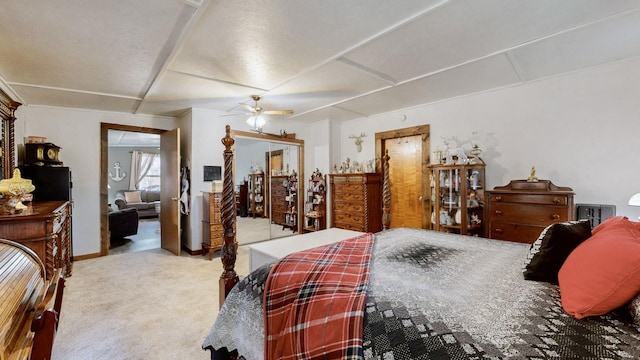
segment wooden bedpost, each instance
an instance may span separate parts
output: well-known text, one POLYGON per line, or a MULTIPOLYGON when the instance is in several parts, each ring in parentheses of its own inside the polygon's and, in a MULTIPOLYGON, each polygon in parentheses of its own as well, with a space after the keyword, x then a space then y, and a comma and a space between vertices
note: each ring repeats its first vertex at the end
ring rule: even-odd
POLYGON ((383 158, 383 189, 382 198, 383 196, 382 208, 383 212, 382 219, 383 230, 388 229, 390 224, 390 210, 391 196, 389 174, 389 161, 390 157, 388 154, 388 149, 386 149, 383 158))
POLYGON ((233 170, 233 152, 231 148, 235 143, 234 139, 230 136, 230 125, 226 125, 226 134, 222 141, 225 148, 223 153, 224 161, 224 168, 223 191, 221 209, 221 219, 223 227, 223 243, 221 249, 221 259, 223 266, 223 272, 219 281, 219 306, 221 307, 226 297, 233 287, 239 280, 238 276, 234 269, 237 249, 235 237, 235 225, 236 215, 233 170))

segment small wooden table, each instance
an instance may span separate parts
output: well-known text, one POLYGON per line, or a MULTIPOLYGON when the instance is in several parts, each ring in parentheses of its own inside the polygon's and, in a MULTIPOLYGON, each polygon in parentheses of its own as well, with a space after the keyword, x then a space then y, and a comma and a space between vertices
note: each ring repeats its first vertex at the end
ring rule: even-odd
POLYGON ((263 265, 277 260, 287 255, 295 252, 333 243, 364 234, 363 232, 342 229, 340 228, 332 228, 314 232, 286 237, 263 242, 255 244, 249 246, 249 267, 251 272, 263 265))

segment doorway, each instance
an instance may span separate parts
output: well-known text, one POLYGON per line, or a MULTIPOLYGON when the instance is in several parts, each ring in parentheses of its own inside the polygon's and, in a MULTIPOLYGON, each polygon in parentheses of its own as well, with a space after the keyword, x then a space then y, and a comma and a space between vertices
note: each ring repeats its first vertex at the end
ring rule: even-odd
POLYGON ((381 160, 387 150, 390 157, 389 164, 389 175, 391 195, 390 215, 391 221, 389 227, 394 228, 402 227, 419 228, 429 228, 430 205, 428 183, 424 180, 428 173, 428 165, 430 161, 430 128, 428 124, 419 126, 376 133, 376 157, 381 160))
MULTIPOLYGON (((109 130, 116 131, 144 134, 153 134, 159 136, 167 131, 165 130, 123 125, 101 123, 101 130, 100 202, 101 246, 100 255, 105 256, 110 254, 109 221, 109 213, 112 211, 117 211, 117 206, 109 201, 110 182, 116 186, 115 182, 111 181, 112 177, 117 178, 123 178, 121 187, 128 188, 130 172, 129 166, 120 164, 117 174, 114 162, 109 159, 109 130), (127 176, 123 175, 127 172, 127 176)), ((133 247, 142 250, 146 250, 157 242, 159 244, 160 231, 157 232, 157 239, 154 238, 156 231, 159 227, 160 217, 153 219, 146 216, 139 219, 138 228, 138 234, 131 236, 133 237, 138 236, 141 241, 140 246, 133 247)), ((129 148, 126 155, 130 156, 129 148)))

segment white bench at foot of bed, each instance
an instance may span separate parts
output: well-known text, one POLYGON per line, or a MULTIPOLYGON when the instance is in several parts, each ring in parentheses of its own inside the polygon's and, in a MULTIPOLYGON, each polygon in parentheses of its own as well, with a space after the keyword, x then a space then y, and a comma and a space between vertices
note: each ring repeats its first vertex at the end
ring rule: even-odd
POLYGON ((251 272, 263 265, 277 260, 287 255, 295 252, 333 243, 344 240, 363 234, 364 233, 355 231, 336 228, 331 228, 324 230, 281 238, 263 242, 257 244, 249 245, 249 266, 251 272))

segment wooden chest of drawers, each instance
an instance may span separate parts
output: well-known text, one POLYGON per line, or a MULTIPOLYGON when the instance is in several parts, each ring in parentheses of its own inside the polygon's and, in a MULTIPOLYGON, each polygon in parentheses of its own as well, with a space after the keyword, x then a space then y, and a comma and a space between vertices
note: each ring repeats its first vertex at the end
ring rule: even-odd
POLYGON ((538 237, 544 228, 555 222, 563 222, 575 219, 574 194, 570 187, 559 187, 547 180, 540 180, 536 182, 528 182, 524 180, 512 180, 509 185, 494 188, 494 190, 487 192, 487 212, 486 217, 489 222, 487 229, 487 237, 494 239, 506 240, 525 243, 533 243, 538 237))
POLYGON ((288 208, 287 203, 285 199, 288 193, 287 188, 283 186, 283 182, 287 181, 288 177, 286 176, 270 176, 270 185, 271 183, 270 192, 271 196, 270 197, 271 223, 282 225, 286 224, 285 223, 285 219, 288 208))
POLYGON ((71 203, 67 201, 46 201, 44 202, 33 202, 22 213, 14 215, 0 215, 0 238, 8 239, 23 244, 35 252, 45 265, 47 279, 52 279, 55 269, 62 269, 62 274, 66 277, 72 274, 71 251, 71 203))
POLYGON ((381 175, 376 173, 364 173, 360 174, 329 174, 331 201, 331 227, 335 227, 350 230, 364 232, 377 232, 382 230, 381 175))
POLYGON ((223 226, 221 220, 221 214, 222 192, 203 192, 203 217, 202 221, 203 229, 203 243, 202 241, 203 254, 208 253, 211 260, 214 252, 220 250, 224 241, 223 234, 223 226))

